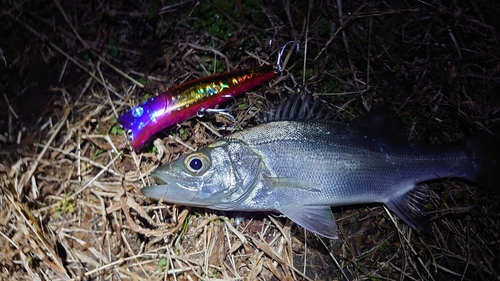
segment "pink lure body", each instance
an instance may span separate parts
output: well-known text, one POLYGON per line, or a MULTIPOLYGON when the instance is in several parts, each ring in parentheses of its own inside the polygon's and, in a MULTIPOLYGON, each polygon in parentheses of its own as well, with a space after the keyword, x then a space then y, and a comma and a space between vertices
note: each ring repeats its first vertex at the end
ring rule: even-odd
POLYGON ((242 70, 237 70, 227 73, 205 77, 189 81, 166 91, 129 110, 117 119, 124 129, 135 150, 139 150, 144 146, 148 139, 161 130, 174 125, 195 116, 199 112, 205 109, 210 109, 221 103, 228 101, 228 96, 235 97, 271 79, 275 76, 276 72, 272 65, 266 65, 242 70))

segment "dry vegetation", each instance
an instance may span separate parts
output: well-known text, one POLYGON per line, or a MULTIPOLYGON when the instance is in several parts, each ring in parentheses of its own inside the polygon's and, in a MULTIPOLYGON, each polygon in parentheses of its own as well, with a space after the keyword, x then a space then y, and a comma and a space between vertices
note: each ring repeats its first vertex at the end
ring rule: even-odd
POLYGON ((500 280, 499 193, 459 181, 443 181, 431 184, 434 192, 429 208, 429 232, 417 233, 380 205, 362 206, 334 209, 341 231, 340 240, 330 241, 311 235, 287 220, 270 214, 256 214, 235 227, 234 215, 161 203, 141 196, 140 189, 151 181, 148 176, 156 167, 217 138, 214 128, 227 121, 219 116, 196 117, 157 135, 158 139, 139 154, 131 150, 117 124, 117 116, 150 95, 196 77, 276 61, 276 50, 290 39, 302 42, 299 54, 289 53, 284 74, 240 97, 233 113, 240 129, 259 123, 259 113, 272 101, 297 91, 313 93, 329 101, 344 118, 352 118, 382 105, 397 113, 405 134, 422 142, 453 142, 500 125, 500 24, 498 13, 500 6, 496 1, 309 1, 237 1, 231 5, 223 1, 89 1, 31 0, 2 3, 0 15, 0 279, 8 280, 218 280, 500 280))

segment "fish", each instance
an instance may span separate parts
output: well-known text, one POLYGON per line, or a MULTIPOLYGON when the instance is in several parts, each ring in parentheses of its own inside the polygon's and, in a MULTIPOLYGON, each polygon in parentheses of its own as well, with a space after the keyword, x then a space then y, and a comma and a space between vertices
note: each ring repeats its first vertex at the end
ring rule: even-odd
POLYGON ((175 204, 208 208, 216 210, 252 212, 278 212, 309 231, 324 237, 334 239, 338 238, 338 228, 335 222, 331 207, 377 203, 383 204, 414 229, 423 229, 426 219, 424 207, 428 201, 430 190, 423 182, 451 178, 459 178, 494 187, 500 173, 500 140, 497 135, 486 138, 476 138, 450 145, 426 145, 412 142, 393 132, 393 128, 380 128, 387 122, 379 121, 375 125, 365 121, 335 121, 324 103, 304 98, 294 98, 274 107, 265 114, 264 123, 226 136, 198 150, 157 168, 152 175, 158 185, 145 186, 141 191, 144 196, 175 204))
POLYGON ((222 74, 218 74, 200 78, 183 83, 175 87, 161 93, 132 108, 119 116, 118 122, 124 130, 134 150, 138 151, 143 148, 147 141, 154 135, 163 129, 167 128, 184 121, 196 115, 204 110, 211 109, 216 106, 246 92, 251 89, 274 78, 276 74, 280 71, 278 62, 277 66, 267 65, 244 69, 236 70, 222 74))

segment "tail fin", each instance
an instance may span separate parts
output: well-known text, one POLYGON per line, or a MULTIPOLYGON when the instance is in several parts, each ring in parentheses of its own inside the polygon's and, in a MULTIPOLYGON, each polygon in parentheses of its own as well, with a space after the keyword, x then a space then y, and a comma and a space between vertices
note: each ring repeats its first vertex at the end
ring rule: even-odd
POLYGON ((476 176, 474 181, 481 185, 500 193, 500 130, 496 130, 494 134, 486 133, 472 139, 467 144, 467 145, 473 155, 473 164, 476 172, 476 176))

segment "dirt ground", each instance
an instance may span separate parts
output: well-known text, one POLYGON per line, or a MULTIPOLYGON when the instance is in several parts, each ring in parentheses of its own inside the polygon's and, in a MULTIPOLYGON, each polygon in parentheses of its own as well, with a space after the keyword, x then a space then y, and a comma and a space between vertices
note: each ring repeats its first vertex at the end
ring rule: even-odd
POLYGON ((0 13, 0 280, 500 280, 500 176, 490 174, 489 189, 466 181, 445 179, 427 184, 434 190, 426 209, 429 221, 427 231, 415 231, 380 204, 333 208, 341 239, 329 240, 307 232, 287 219, 271 213, 255 213, 236 226, 235 214, 169 204, 144 197, 139 190, 152 182, 149 176, 157 167, 232 132, 217 129, 232 122, 226 116, 210 114, 192 118, 157 134, 140 152, 132 150, 116 117, 148 98, 187 81, 204 76, 276 62, 279 48, 291 40, 301 47, 285 49, 282 74, 239 97, 230 113, 235 117, 237 130, 260 124, 262 112, 271 104, 295 93, 313 95, 328 102, 340 119, 350 120, 382 107, 396 114, 398 129, 412 141, 447 145, 500 128, 500 1, 341 1, 223 1, 127 0, 95 1, 28 0, 24 1, 2 1, 0 13))

